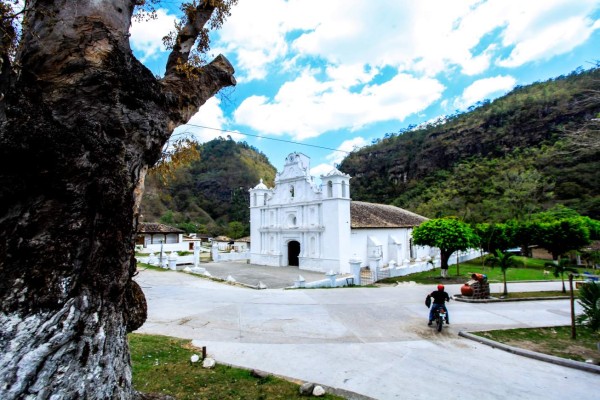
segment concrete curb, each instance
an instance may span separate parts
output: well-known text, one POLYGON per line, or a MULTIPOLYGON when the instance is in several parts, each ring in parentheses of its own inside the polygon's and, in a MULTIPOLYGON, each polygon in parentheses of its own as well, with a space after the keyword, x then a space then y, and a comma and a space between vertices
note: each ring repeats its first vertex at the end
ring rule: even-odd
POLYGON ((593 373, 600 374, 600 366, 583 362, 566 359, 563 358, 514 347, 475 335, 461 330, 458 335, 463 337, 489 346, 493 348, 497 348, 514 354, 558 365, 581 370, 593 373))
MULTIPOLYGON (((377 399, 343 389, 331 387, 321 384, 317 382, 312 382, 315 386, 317 385, 321 386, 328 393, 343 397, 348 400, 377 400, 377 399)), ((295 378, 293 378, 282 375, 256 369, 241 366, 229 363, 221 362, 217 361, 218 364, 230 367, 237 368, 249 371, 254 371, 258 373, 267 376, 272 376, 283 379, 296 384, 301 385, 306 382, 295 378)), ((315 397, 313 396, 307 396, 310 397, 315 397)))

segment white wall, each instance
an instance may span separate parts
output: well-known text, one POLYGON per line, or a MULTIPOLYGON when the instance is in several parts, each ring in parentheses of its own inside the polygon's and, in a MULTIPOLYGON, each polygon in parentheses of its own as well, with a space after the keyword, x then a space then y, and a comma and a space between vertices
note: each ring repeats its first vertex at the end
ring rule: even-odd
POLYGON ((378 266, 382 267, 389 264, 390 261, 395 261, 397 266, 407 264, 412 261, 423 261, 428 257, 433 258, 440 253, 438 250, 427 246, 413 246, 413 258, 410 257, 410 234, 413 229, 405 228, 384 228, 380 229, 353 229, 351 233, 350 248, 350 258, 359 259, 363 261, 363 266, 369 266, 373 267, 377 259, 368 253, 369 249, 369 236, 377 240, 381 245, 381 256, 378 261, 378 266), (401 241, 400 245, 390 243, 390 236, 401 241))
POLYGON ((165 235, 159 234, 154 235, 154 244, 149 234, 145 234, 143 247, 140 252, 147 253, 153 253, 160 252, 161 248, 160 240, 167 240, 162 245, 163 251, 189 251, 189 246, 188 242, 183 242, 183 234, 175 234, 174 233, 165 235))

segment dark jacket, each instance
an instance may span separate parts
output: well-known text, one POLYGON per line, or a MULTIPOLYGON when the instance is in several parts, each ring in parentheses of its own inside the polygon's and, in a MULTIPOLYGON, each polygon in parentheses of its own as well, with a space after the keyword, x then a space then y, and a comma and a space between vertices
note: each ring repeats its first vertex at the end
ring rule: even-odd
POLYGON ((433 299, 433 303, 436 304, 444 305, 446 300, 447 301, 451 301, 450 300, 448 293, 442 290, 436 290, 438 291, 433 291, 430 295, 433 299))

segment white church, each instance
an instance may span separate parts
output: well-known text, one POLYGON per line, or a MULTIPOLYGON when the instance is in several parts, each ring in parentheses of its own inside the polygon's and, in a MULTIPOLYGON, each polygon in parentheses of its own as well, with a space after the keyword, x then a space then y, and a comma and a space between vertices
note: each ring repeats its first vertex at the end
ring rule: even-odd
POLYGON ((350 176, 334 168, 328 173, 321 176, 321 184, 316 183, 310 173, 310 159, 305 154, 294 152, 286 157, 283 170, 276 175, 274 188, 268 188, 262 181, 250 191, 250 207, 251 239, 250 260, 252 264, 284 267, 293 266, 303 270, 342 273, 351 273, 350 262, 360 261, 362 267, 379 268, 389 265, 403 266, 436 258, 436 248, 412 246, 411 233, 413 228, 423 222, 426 218, 394 206, 352 201, 350 195, 350 176))

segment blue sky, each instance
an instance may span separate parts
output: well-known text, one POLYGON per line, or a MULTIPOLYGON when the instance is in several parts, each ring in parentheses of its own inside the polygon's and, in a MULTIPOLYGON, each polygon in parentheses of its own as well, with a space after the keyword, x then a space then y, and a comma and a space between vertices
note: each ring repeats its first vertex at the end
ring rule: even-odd
MULTIPOLYGON (((175 133, 191 135, 201 142, 229 134, 236 140, 243 140, 265 153, 276 168, 281 169, 286 155, 294 150, 311 157, 312 175, 324 174, 347 154, 330 149, 349 151, 370 144, 372 140, 414 124, 420 124, 465 109, 479 101, 497 98, 518 85, 524 85, 569 73, 577 68, 590 69, 600 58, 600 0, 254 0, 240 0, 222 29, 212 34, 212 55, 224 54, 235 67, 238 85, 207 102, 187 125, 178 128, 175 133), (252 136, 199 128, 193 125, 244 133, 252 136)), ((171 30, 178 15, 177 1, 164 2, 156 20, 134 23, 131 30, 131 44, 136 55, 154 74, 163 75, 167 54, 160 39, 171 30)))

